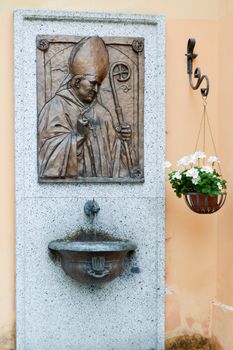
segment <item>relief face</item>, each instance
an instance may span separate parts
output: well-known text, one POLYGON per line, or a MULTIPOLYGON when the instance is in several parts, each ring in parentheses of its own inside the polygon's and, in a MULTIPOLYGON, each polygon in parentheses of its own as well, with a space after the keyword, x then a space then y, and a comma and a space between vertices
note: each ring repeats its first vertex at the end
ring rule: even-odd
POLYGON ((144 142, 143 137, 144 73, 144 38, 112 37, 44 36, 37 36, 37 98, 38 120, 38 178, 40 182, 144 182, 144 142))

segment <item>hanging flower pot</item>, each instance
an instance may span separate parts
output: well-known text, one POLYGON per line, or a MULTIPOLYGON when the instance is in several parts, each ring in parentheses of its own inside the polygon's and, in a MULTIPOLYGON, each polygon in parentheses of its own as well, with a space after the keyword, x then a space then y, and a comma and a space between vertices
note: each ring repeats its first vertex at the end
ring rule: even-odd
MULTIPOLYGON (((209 157, 206 164, 206 156, 204 152, 196 152, 193 154, 182 158, 177 162, 178 170, 173 170, 168 174, 169 180, 174 191, 179 198, 183 195, 186 203, 191 210, 197 213, 204 214, 210 214, 215 212, 221 208, 225 202, 226 198, 226 182, 218 172, 214 166, 220 162, 218 158, 214 156, 209 157)), ((165 167, 171 167, 171 162, 165 162, 165 167)))
POLYGON ((217 196, 212 197, 209 195, 202 194, 202 193, 191 192, 189 193, 184 194, 185 201, 189 208, 193 211, 200 214, 209 214, 213 213, 217 211, 222 207, 225 202, 227 193, 221 193, 217 196))
MULTIPOLYGON (((186 203, 190 209, 196 213, 203 214, 211 214, 219 210, 225 202, 226 198, 226 181, 222 178, 221 171, 219 164, 220 162, 217 156, 211 156, 206 162, 206 156, 205 152, 206 146, 206 128, 207 126, 215 154, 217 155, 216 148, 207 111, 207 98, 209 91, 209 78, 205 75, 201 75, 201 70, 197 67, 194 72, 194 77, 198 79, 195 83, 192 81, 193 65, 193 60, 198 56, 193 51, 195 44, 195 39, 190 38, 188 42, 187 53, 186 52, 189 78, 189 83, 193 90, 197 90, 200 86, 203 80, 206 82, 206 87, 201 89, 203 108, 203 112, 196 142, 195 149, 196 150, 200 140, 200 136, 203 135, 202 148, 204 152, 200 151, 180 159, 177 163, 178 169, 176 170, 172 170, 168 175, 172 187, 179 198, 183 195, 186 203), (215 167, 216 163, 220 171, 218 172, 215 167)), ((165 164, 165 168, 170 168, 171 164, 168 160, 165 164)))

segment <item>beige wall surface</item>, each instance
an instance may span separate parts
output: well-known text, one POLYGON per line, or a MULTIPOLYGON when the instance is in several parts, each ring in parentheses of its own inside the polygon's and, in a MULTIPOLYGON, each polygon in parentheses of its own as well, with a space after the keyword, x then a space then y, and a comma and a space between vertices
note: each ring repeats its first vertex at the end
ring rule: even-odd
MULTIPOLYGON (((185 332, 196 332, 209 336, 209 320, 211 316, 211 303, 215 293, 216 269, 217 219, 217 215, 209 216, 197 215, 189 210, 182 199, 176 198, 168 183, 167 188, 167 212, 166 229, 167 239, 166 243, 167 251, 167 285, 169 289, 167 299, 167 315, 166 326, 167 336, 181 334, 185 332)), ((203 73, 208 74, 211 80, 211 88, 208 100, 208 111, 214 133, 217 137, 217 83, 218 79, 216 71, 217 59, 217 21, 208 20, 169 20, 167 26, 167 158, 173 162, 185 155, 193 153, 200 123, 202 114, 202 99, 199 91, 195 92, 188 86, 188 77, 186 73, 186 62, 184 54, 188 37, 195 37, 197 42, 195 51, 199 54, 197 63, 201 68, 203 73), (205 38, 212 46, 213 55, 209 56, 210 48, 205 38)))
POLYGON ((232 178, 233 168, 232 156, 233 142, 232 133, 233 127, 232 106, 233 67, 232 63, 233 47, 232 43, 233 23, 233 0, 225 0, 219 3, 220 7, 220 15, 218 36, 219 48, 219 60, 218 64, 219 78, 219 107, 218 111, 219 125, 219 149, 222 155, 224 155, 222 167, 224 170, 224 175, 228 180, 228 196, 226 206, 219 215, 218 226, 217 275, 217 288, 215 304, 213 310, 213 322, 212 326, 213 334, 217 336, 224 349, 229 350, 233 349, 233 266, 232 262, 233 242, 233 218, 232 214, 233 196, 233 182, 232 178))
MULTIPOLYGON (((176 0, 127 0, 110 1, 104 0, 88 0, 84 1, 76 0, 10 0, 0 3, 1 19, 0 34, 1 44, 0 67, 1 71, 0 134, 0 191, 1 195, 0 214, 0 348, 10 349, 14 348, 15 298, 15 245, 14 146, 13 83, 13 10, 18 8, 41 9, 159 14, 165 15, 167 20, 166 51, 166 117, 167 139, 167 158, 173 162, 182 156, 193 152, 202 112, 202 100, 199 92, 195 92, 188 86, 185 55, 188 37, 196 37, 196 51, 199 55, 194 65, 200 65, 202 72, 208 74, 211 82, 211 88, 208 100, 208 111, 215 137, 223 163, 226 177, 230 180, 232 165, 230 161, 231 154, 228 146, 231 142, 230 127, 231 95, 230 86, 232 75, 226 64, 230 63, 232 46, 228 45, 232 29, 232 18, 228 13, 232 8, 231 1, 223 0, 176 0), (220 142, 228 139, 228 143, 220 142), (220 14, 221 20, 217 19, 220 14)), ((220 340, 227 350, 232 350, 229 344, 230 340, 224 344, 222 328, 217 326, 223 321, 223 314, 216 305, 212 309, 212 304, 217 292, 217 299, 222 303, 233 305, 233 274, 230 266, 233 241, 229 225, 231 221, 231 203, 233 199, 229 194, 227 202, 223 210, 218 214, 203 216, 192 213, 185 205, 183 199, 177 199, 168 184, 167 193, 166 243, 166 274, 168 293, 166 300, 166 336, 195 332, 211 336, 212 313, 215 317, 213 324, 214 333, 220 340), (217 260, 219 265, 217 275, 217 260)), ((224 321, 229 329, 233 321, 228 314, 224 321)), ((233 185, 229 180, 229 193, 233 185)))

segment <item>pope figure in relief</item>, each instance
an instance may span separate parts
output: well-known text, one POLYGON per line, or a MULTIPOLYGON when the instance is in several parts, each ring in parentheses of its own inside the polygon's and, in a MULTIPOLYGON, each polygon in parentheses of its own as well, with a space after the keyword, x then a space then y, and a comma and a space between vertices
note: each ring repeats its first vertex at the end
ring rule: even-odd
POLYGON ((38 135, 39 159, 39 174, 40 178, 58 178, 62 179, 66 178, 89 177, 114 177, 129 176, 124 146, 125 142, 129 143, 131 136, 131 129, 130 125, 125 123, 119 127, 114 125, 110 112, 101 104, 97 101, 97 95, 101 84, 108 72, 109 66, 109 57, 107 49, 102 39, 97 36, 83 39, 77 44, 73 48, 69 58, 69 67, 70 73, 66 83, 61 86, 53 98, 47 102, 39 114, 38 135))

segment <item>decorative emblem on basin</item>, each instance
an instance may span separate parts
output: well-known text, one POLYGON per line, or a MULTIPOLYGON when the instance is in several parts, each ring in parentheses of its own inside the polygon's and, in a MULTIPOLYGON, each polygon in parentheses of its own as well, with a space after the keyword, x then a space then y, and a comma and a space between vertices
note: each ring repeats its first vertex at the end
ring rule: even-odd
POLYGON ((87 270, 87 273, 91 276, 95 277, 96 278, 101 278, 106 276, 110 273, 111 263, 109 263, 109 268, 107 265, 105 261, 105 257, 103 256, 99 256, 101 257, 92 257, 90 266, 87 270))
POLYGON ((97 284, 110 281, 117 277, 123 272, 125 264, 125 259, 129 253, 136 249, 135 243, 129 240, 124 240, 110 236, 100 231, 93 233, 93 231, 86 231, 82 230, 72 238, 50 242, 48 247, 52 253, 59 256, 63 270, 73 278, 80 282, 92 284, 97 284))

